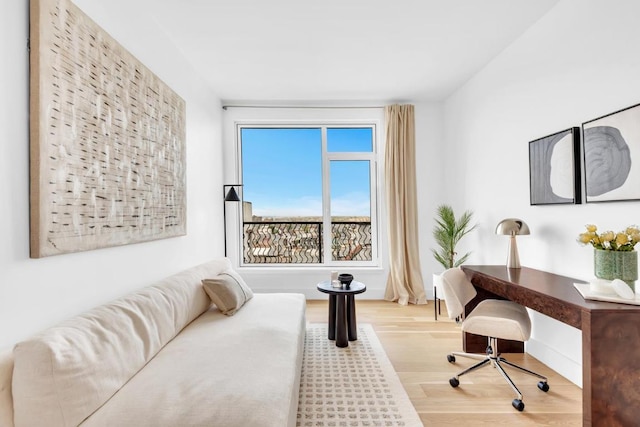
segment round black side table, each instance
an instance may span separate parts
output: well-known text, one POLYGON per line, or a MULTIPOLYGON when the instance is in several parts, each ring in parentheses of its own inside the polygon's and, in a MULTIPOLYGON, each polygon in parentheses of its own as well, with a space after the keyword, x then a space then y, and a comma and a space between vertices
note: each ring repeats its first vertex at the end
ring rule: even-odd
POLYGON ((357 340, 357 330, 355 300, 355 295, 366 291, 366 287, 362 282, 352 281, 349 287, 343 286, 334 288, 329 280, 317 283, 317 289, 321 292, 329 294, 328 335, 328 340, 336 340, 336 347, 348 347, 348 341, 353 341, 357 340))

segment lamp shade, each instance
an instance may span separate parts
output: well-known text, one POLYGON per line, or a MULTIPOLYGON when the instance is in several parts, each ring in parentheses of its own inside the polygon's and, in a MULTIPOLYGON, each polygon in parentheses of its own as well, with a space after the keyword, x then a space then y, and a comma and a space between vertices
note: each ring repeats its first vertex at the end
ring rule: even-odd
POLYGON ((240 201, 240 199, 234 187, 232 185, 229 190, 226 194, 224 198, 225 202, 231 201, 229 202, 236 202, 240 201))
POLYGON ((523 221, 519 219, 515 218, 508 218, 504 219, 498 223, 495 233, 501 235, 529 235, 530 231, 528 225, 523 221))

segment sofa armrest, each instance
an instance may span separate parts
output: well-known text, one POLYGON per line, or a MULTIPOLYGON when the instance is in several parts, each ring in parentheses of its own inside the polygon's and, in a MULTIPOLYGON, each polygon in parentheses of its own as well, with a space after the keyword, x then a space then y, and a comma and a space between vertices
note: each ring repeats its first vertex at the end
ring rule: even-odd
POLYGON ((14 361, 10 350, 0 352, 0 427, 13 427, 13 406, 11 388, 14 361))

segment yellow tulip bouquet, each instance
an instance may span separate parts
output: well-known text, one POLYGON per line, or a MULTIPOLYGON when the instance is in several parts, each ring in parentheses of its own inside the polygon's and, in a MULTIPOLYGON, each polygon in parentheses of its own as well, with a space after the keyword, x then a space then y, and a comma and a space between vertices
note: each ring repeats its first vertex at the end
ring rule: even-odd
POLYGON ((587 232, 581 233, 578 237, 578 242, 585 245, 590 244, 596 249, 616 251, 634 251, 634 247, 640 240, 640 229, 636 226, 629 226, 623 231, 616 233, 612 231, 608 231, 598 234, 597 226, 589 223, 586 227, 587 232))

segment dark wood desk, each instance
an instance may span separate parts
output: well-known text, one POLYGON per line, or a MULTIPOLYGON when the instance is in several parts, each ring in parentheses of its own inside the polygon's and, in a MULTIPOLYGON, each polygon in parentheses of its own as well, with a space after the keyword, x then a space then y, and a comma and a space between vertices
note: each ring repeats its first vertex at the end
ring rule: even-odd
MULTIPOLYGON (((478 291, 478 296, 466 307, 470 310, 483 299, 498 298, 511 300, 572 326, 582 330, 583 406, 583 426, 638 426, 640 403, 640 306, 590 301, 584 300, 572 284, 584 281, 528 268, 509 269, 504 266, 462 266, 467 276, 478 291)), ((484 352, 487 340, 482 340, 482 346, 477 349, 472 337, 467 344, 465 336, 465 351, 484 352)))

